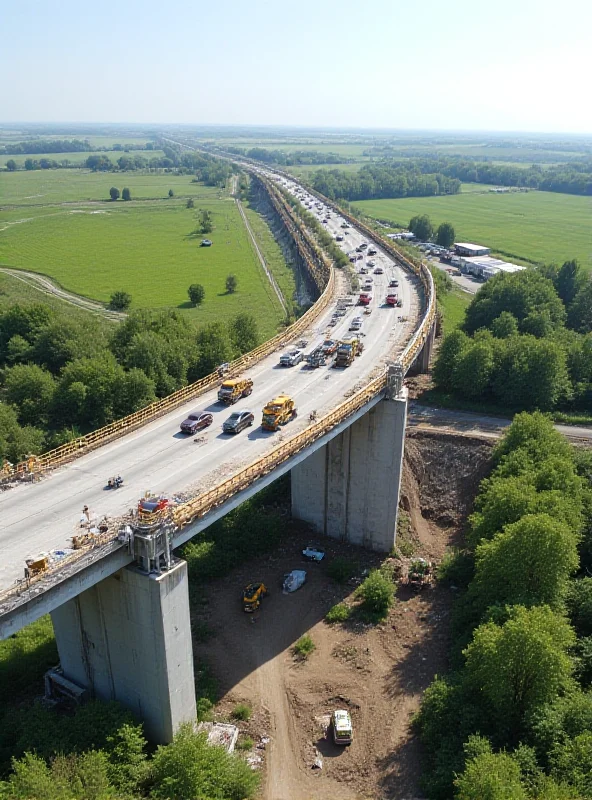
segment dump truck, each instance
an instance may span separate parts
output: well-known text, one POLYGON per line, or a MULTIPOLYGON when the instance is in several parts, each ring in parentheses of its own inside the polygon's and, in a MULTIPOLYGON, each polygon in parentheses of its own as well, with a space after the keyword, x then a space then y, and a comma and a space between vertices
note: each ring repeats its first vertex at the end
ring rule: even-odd
POLYGON ((243 605, 243 610, 248 613, 252 613, 258 609, 262 599, 268 595, 268 591, 266 587, 263 583, 251 583, 244 588, 242 601, 243 605))
POLYGON ((296 417, 297 413, 293 399, 286 395, 282 394, 270 401, 263 409, 262 426, 263 430, 277 431, 280 426, 284 425, 296 417))
POLYGON ((360 354, 363 348, 360 340, 355 337, 341 341, 339 345, 333 367, 348 367, 353 363, 355 356, 360 354))
POLYGON ((319 346, 309 353, 306 357, 306 362, 309 367, 313 368, 317 368, 326 364, 326 355, 323 346, 319 346))
POLYGON ((247 397, 252 393, 253 381, 247 378, 241 378, 237 379, 230 379, 223 382, 220 387, 218 393, 218 401, 227 404, 233 404, 243 397, 247 397))

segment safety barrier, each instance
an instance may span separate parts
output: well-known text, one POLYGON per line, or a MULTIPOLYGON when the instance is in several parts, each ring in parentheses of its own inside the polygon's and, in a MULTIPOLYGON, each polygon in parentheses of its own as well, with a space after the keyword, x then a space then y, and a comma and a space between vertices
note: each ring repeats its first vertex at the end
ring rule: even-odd
MULTIPOLYGON (((297 453, 309 446, 385 390, 387 383, 387 370, 373 379, 369 383, 301 433, 296 434, 264 456, 215 487, 173 508, 172 515, 175 525, 180 528, 190 524, 243 490, 297 453)), ((423 346, 435 321, 435 293, 432 275, 424 264, 414 265, 376 235, 374 231, 337 208, 339 213, 348 217, 355 226, 365 231, 366 235, 419 276, 426 290, 427 306, 425 313, 411 339, 397 360, 405 375, 423 346)), ((233 369, 239 364, 243 367, 247 360, 255 360, 258 353, 275 342, 274 347, 289 334, 290 338, 305 328, 313 317, 303 323, 308 314, 315 310, 314 319, 318 314, 318 305, 322 306, 321 310, 329 303, 335 282, 334 270, 331 270, 329 280, 321 298, 298 322, 282 334, 233 363, 233 369)), ((53 578, 66 567, 74 563, 87 564, 89 550, 83 550, 60 561, 50 573, 53 578)), ((106 533, 95 537, 93 545, 95 549, 114 541, 117 530, 113 527, 106 533)), ((182 390, 164 400, 170 400, 182 393, 186 393, 182 401, 189 398, 192 389, 209 381, 218 382, 218 376, 210 376, 182 390)), ((23 594, 24 590, 22 585, 0 593, 0 603, 23 594)), ((43 573, 27 582, 27 588, 48 578, 48 573, 43 573)), ((118 519, 117 528, 122 523, 118 519)))
MULTIPOLYGON (((175 408, 215 387, 220 381, 219 373, 213 373, 125 417, 38 456, 32 456, 0 474, 0 481, 8 482, 24 476, 33 476, 68 462, 89 452, 166 414, 175 408)), ((325 259, 323 265, 326 270, 327 278, 321 295, 314 305, 293 324, 263 344, 229 364, 229 373, 224 377, 232 377, 286 344, 309 327, 327 306, 332 299, 335 287, 335 276, 330 262, 325 259)), ((311 261, 310 251, 303 249, 302 254, 305 261, 312 273, 318 273, 319 266, 311 261)), ((311 247, 311 240, 295 221, 292 226, 299 231, 301 237, 311 247)))

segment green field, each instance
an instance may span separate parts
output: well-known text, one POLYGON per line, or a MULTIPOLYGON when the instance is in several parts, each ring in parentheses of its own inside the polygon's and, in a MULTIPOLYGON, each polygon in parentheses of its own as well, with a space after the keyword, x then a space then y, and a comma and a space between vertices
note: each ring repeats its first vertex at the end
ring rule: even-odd
POLYGON ((133 307, 180 308, 198 322, 209 322, 227 318, 242 311, 252 313, 257 317, 262 335, 268 337, 276 333, 284 313, 258 262, 235 203, 224 190, 192 184, 189 177, 125 174, 125 182, 131 189, 133 197, 158 197, 164 199, 112 203, 56 202, 60 194, 71 201, 78 197, 102 197, 114 183, 124 185, 119 176, 61 171, 49 175, 36 173, 8 173, 12 202, 27 202, 26 193, 39 188, 54 205, 9 207, 0 212, 0 264, 39 272, 48 275, 69 291, 106 302, 114 290, 123 289, 132 295, 133 307), (201 234, 194 235, 197 210, 207 208, 213 215, 215 230, 207 236, 215 243, 211 248, 200 248, 201 234), (188 305, 187 288, 192 283, 203 283, 207 297, 200 309, 193 309, 188 305), (231 295, 225 294, 225 278, 232 273, 238 277, 238 293, 231 295), (194 196, 195 210, 187 209, 182 194, 194 196), (167 195, 171 186, 177 195, 170 200, 167 195))
POLYGON ((0 156, 0 165, 4 167, 7 160, 13 159, 19 167, 23 167, 26 159, 31 158, 38 161, 44 158, 60 163, 65 160, 77 165, 85 162, 88 157, 92 155, 103 155, 109 158, 114 162, 119 158, 123 156, 133 156, 138 155, 148 160, 155 157, 160 158, 164 157, 164 153, 162 150, 144 151, 135 150, 128 153, 122 151, 111 150, 104 152, 86 152, 57 153, 12 155, 0 156))
POLYGON ((585 268, 592 271, 592 198, 547 192, 537 192, 501 194, 469 192, 456 195, 439 197, 361 201, 355 203, 366 215, 389 221, 396 227, 406 227, 411 217, 418 214, 428 214, 435 226, 446 220, 454 226, 457 241, 470 241, 485 245, 510 260, 563 263, 566 259, 577 258, 585 268))
POLYGON ((464 319, 465 310, 472 300, 472 295, 456 287, 438 298, 443 314, 443 328, 444 334, 447 334, 459 326, 464 319))

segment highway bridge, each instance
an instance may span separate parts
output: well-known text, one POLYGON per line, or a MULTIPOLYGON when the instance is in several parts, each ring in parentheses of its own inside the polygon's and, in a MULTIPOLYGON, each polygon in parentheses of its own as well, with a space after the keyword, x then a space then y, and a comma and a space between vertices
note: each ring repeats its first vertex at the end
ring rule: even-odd
POLYGON ((145 720, 148 732, 156 741, 168 741, 179 722, 192 717, 195 706, 185 563, 168 559, 169 553, 285 472, 292 471, 293 512, 322 532, 387 552, 394 543, 406 413, 402 376, 429 352, 433 334, 434 310, 433 284, 426 268, 408 262, 374 233, 284 175, 246 165, 264 184, 321 296, 301 320, 271 341, 231 365, 231 373, 253 379, 253 393, 230 409, 217 403, 218 377, 211 376, 140 413, 18 468, 18 476, 0 496, 2 562, 0 566, 0 636, 4 638, 47 612, 52 614, 63 672, 53 678, 63 687, 76 685, 97 696, 121 700, 145 720), (166 533, 168 569, 149 575, 132 564, 138 553, 117 534, 140 498, 148 491, 174 499, 166 533), (349 253, 365 242, 375 247, 371 314, 363 315, 345 271, 334 269, 291 206, 295 198, 327 222, 323 225, 335 237, 343 235, 342 247, 349 253), (305 338, 307 352, 327 338, 346 338, 354 316, 362 316, 363 354, 347 369, 279 366, 279 355, 305 338), (278 393, 286 393, 295 399, 299 416, 279 432, 264 432, 260 426, 262 407, 278 393), (68 554, 85 504, 94 518, 109 517, 110 528, 89 547, 68 554), (32 580, 22 580, 26 557, 57 549, 66 552, 47 572, 32 580), (194 409, 211 411, 214 424, 196 437, 180 434, 179 423, 194 409), (233 410, 251 409, 256 424, 235 436, 224 434, 221 425, 233 410), (403 308, 391 308, 384 303, 390 281, 397 280, 403 308), (124 476, 123 488, 105 492, 106 480, 116 472, 124 476), (335 319, 338 303, 349 296, 355 302, 335 319))

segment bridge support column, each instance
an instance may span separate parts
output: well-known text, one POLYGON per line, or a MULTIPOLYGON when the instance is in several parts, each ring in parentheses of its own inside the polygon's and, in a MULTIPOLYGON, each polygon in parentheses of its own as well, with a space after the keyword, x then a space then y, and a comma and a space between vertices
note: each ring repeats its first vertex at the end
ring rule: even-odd
POLYGON ((321 533, 381 552, 389 552, 395 544, 399 495, 403 460, 407 405, 407 390, 403 387, 393 399, 383 400, 326 445, 313 453, 291 471, 292 498, 292 515, 311 524, 321 533))
POLYGON ((91 695, 104 700, 117 700, 129 709, 144 725, 147 738, 158 743, 169 743, 180 722, 196 720, 196 707, 186 562, 180 561, 160 575, 146 575, 134 567, 124 568, 61 606, 51 613, 61 664, 65 677, 90 691, 91 695))
POLYGON ((436 326, 432 325, 416 362, 416 370, 417 374, 423 374, 428 373, 435 339, 436 326))

